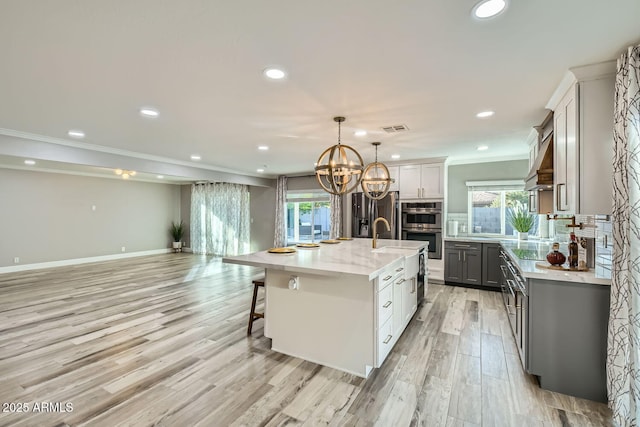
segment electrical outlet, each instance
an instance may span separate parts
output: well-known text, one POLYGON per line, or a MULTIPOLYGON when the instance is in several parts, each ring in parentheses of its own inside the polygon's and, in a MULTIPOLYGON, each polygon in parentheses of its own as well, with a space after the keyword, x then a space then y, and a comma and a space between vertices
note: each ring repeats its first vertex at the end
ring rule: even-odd
POLYGON ((14 260, 14 264, 19 264, 20 260, 20 259, 19 257, 15 257, 14 260))
POLYGON ((121 249, 122 252, 125 252, 126 250, 125 246, 124 245, 121 249))

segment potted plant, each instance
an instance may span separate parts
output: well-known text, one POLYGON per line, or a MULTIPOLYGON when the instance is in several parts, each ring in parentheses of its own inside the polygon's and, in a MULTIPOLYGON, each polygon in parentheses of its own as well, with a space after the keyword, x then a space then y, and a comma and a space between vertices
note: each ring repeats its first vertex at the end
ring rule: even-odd
POLYGON ((173 248, 175 252, 182 251, 182 239, 184 232, 184 225, 182 220, 180 223, 173 222, 170 229, 170 233, 173 238, 173 248))
POLYGON ((521 240, 527 240, 528 236, 528 232, 532 229, 535 223, 535 215, 528 212, 522 204, 520 202, 507 210, 507 218, 512 227, 518 232, 518 238, 521 240))

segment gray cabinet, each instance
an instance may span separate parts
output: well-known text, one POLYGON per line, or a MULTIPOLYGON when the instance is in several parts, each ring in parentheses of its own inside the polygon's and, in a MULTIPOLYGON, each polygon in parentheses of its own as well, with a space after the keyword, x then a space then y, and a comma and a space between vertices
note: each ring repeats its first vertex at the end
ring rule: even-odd
POLYGON ((482 285, 498 288, 500 287, 501 280, 500 259, 500 245, 496 243, 484 243, 482 246, 482 285))
POLYGON ((457 241, 453 242, 445 242, 445 275, 444 273, 445 282, 478 285, 482 285, 482 244, 474 242, 461 242, 457 241))
POLYGON ((606 369, 607 330, 609 316, 610 286, 572 282, 553 281, 537 279, 528 279, 528 292, 528 372, 538 376, 542 388, 587 399, 603 402, 607 402, 606 369))

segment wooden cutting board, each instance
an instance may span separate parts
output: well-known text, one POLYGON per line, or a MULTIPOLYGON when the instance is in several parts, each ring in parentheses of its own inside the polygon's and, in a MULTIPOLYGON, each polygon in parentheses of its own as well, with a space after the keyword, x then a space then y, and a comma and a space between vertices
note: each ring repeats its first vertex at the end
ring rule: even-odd
POLYGON ((548 263, 541 262, 537 262, 535 266, 539 268, 548 269, 562 271, 583 272, 589 271, 587 267, 587 269, 580 270, 576 268, 571 268, 567 267, 564 265, 552 265, 548 263))

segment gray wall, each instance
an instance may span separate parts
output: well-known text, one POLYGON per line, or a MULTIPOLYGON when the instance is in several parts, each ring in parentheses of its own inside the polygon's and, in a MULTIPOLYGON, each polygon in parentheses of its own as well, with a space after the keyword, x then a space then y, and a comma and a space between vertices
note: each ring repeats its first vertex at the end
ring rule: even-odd
POLYGON ((250 197, 251 231, 251 243, 250 247, 252 252, 264 250, 273 247, 275 228, 275 204, 276 192, 274 187, 260 187, 250 186, 250 197))
POLYGON ((287 180, 287 190, 293 191, 302 190, 323 190, 316 178, 314 174, 310 176, 288 177, 287 180))
POLYGON ((455 165, 448 166, 447 203, 447 212, 463 213, 467 213, 468 201, 466 181, 512 180, 525 178, 529 171, 528 160, 515 160, 511 161, 492 162, 471 164, 455 165))
POLYGON ((126 252, 133 252, 169 248, 172 240, 169 233, 171 221, 180 220, 180 187, 176 185, 146 183, 133 180, 109 179, 41 172, 4 169, 0 169, 0 222, 2 229, 2 243, 0 247, 0 267, 14 266, 14 257, 20 257, 20 264, 27 264, 115 254, 121 254, 121 247, 126 247, 126 252))

